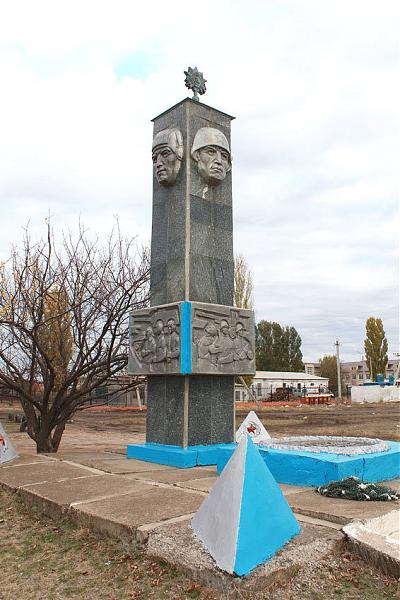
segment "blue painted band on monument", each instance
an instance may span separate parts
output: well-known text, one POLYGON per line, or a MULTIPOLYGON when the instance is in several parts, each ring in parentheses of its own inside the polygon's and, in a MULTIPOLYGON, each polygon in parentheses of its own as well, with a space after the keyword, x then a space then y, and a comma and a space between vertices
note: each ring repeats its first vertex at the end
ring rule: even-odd
POLYGON ((191 302, 186 301, 181 303, 181 374, 188 375, 192 373, 192 351, 191 328, 191 313, 192 309, 191 302))
MULTIPOLYGON (((259 449, 260 453, 275 479, 280 483, 307 486, 315 486, 322 485, 351 476, 355 476, 367 482, 376 482, 390 480, 400 476, 400 443, 388 441, 390 449, 386 452, 346 456, 328 453, 317 453, 298 452, 274 449, 259 449)), ((223 447, 218 452, 217 471, 219 475, 232 455, 232 450, 223 447)))
POLYGON ((233 451, 237 445, 231 444, 198 445, 185 448, 178 446, 153 443, 146 443, 144 444, 129 444, 127 447, 127 459, 134 459, 161 464, 178 468, 190 468, 196 466, 202 466, 215 465, 217 462, 217 457, 221 448, 227 449, 233 451))

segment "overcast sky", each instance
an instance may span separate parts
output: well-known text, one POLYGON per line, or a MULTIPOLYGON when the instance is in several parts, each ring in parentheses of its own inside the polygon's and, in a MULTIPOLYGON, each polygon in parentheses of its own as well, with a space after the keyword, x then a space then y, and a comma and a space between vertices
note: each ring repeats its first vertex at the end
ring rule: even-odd
POLYGON ((244 254, 254 275, 256 317, 295 326, 302 337, 304 360, 315 360, 334 351, 334 340, 340 338, 342 359, 361 359, 365 322, 370 315, 383 318, 391 355, 398 350, 398 270, 397 127, 398 1, 319 0, 157 1, 153 2, 68 0, 0 2, 0 261, 8 256, 11 244, 22 239, 22 227, 29 219, 34 237, 42 234, 46 215, 51 214, 55 228, 76 228, 78 217, 100 235, 111 229, 113 216, 118 215, 124 231, 149 242, 151 227, 151 118, 187 96, 182 70, 197 65, 208 81, 204 102, 237 117, 232 126, 235 252, 244 254))

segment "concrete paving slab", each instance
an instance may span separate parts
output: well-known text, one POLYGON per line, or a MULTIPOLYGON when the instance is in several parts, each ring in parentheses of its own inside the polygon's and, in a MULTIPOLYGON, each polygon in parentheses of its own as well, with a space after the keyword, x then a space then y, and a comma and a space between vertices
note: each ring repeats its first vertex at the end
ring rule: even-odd
POLYGON ((110 475, 99 475, 95 476, 90 476, 77 479, 72 479, 65 481, 25 486, 21 492, 28 492, 66 507, 73 503, 80 503, 103 499, 110 497, 115 497, 136 489, 137 482, 110 475))
POLYGON ((297 493, 309 490, 309 488, 287 484, 279 484, 280 489, 281 489, 285 496, 290 494, 297 493))
MULTIPOLYGON (((78 462, 82 461, 93 460, 106 459, 110 460, 122 458, 119 455, 104 451, 100 450, 101 451, 71 451, 59 452, 55 455, 58 460, 66 460, 78 462)), ((50 454, 45 456, 51 456, 50 454)))
POLYGON ((355 519, 366 519, 380 516, 394 509, 400 503, 396 502, 366 502, 338 499, 325 497, 313 491, 307 491, 288 495, 287 499, 294 512, 342 524, 346 524, 355 519))
POLYGON ((400 492, 400 478, 395 478, 397 479, 386 481, 380 482, 380 485, 383 485, 400 492))
MULTIPOLYGON (((205 492, 209 492, 216 480, 218 476, 209 476, 208 478, 206 474, 202 474, 202 478, 190 479, 184 482, 177 482, 177 486, 181 487, 195 490, 199 490, 205 492)), ((279 486, 286 497, 288 495, 302 492, 307 491, 307 488, 296 486, 289 485, 285 484, 280 484, 279 486)))
POLYGON ((59 481, 65 479, 71 479, 88 476, 88 472, 80 467, 69 465, 59 461, 41 461, 34 464, 28 464, 7 468, 0 469, 0 483, 14 490, 27 485, 38 483, 59 481))
MULTIPOLYGON (((201 466, 202 471, 203 470, 206 470, 210 472, 210 473, 215 475, 218 476, 217 471, 217 466, 215 465, 208 465, 204 466, 201 466)), ((197 466, 196 468, 198 468, 197 466)))
MULTIPOLYGON (((239 578, 228 574, 220 570, 204 547, 195 537, 188 521, 180 523, 167 524, 152 531, 149 536, 146 552, 150 556, 169 563, 183 571, 192 579, 212 588, 219 590, 225 594, 242 590, 254 590, 266 592, 274 587, 289 582, 303 564, 315 564, 316 570, 320 560, 333 550, 334 546, 343 536, 341 532, 336 530, 302 523, 302 532, 290 542, 276 555, 266 563, 257 568, 248 576, 239 578)), ((236 597, 241 597, 239 592, 236 597)))
MULTIPOLYGON (((132 478, 157 482, 169 483, 174 484, 191 480, 196 480, 204 478, 209 478, 212 472, 201 467, 194 467, 196 468, 180 469, 174 469, 166 471, 149 471, 142 473, 136 473, 123 475, 123 477, 132 478)), ((214 479, 216 479, 215 475, 214 479)))
POLYGON ((379 569, 386 575, 398 580, 400 577, 400 535, 399 514, 397 509, 382 516, 360 522, 354 522, 344 527, 343 530, 347 537, 347 541, 351 551, 357 554, 362 558, 379 569))
POLYGON ((113 458, 100 458, 98 457, 93 459, 79 459, 79 463, 87 466, 101 470, 105 472, 117 474, 137 473, 155 471, 167 471, 176 470, 172 467, 133 459, 124 459, 120 457, 113 458))
POLYGON ((198 490, 204 492, 209 492, 217 479, 217 475, 212 477, 207 477, 199 479, 194 479, 184 482, 176 484, 177 486, 188 489, 194 490, 198 490))
POLYGON ((20 456, 5 464, 0 466, 0 469, 4 469, 17 466, 41 463, 45 462, 49 462, 51 459, 44 455, 34 456, 28 455, 26 456, 20 456))
POLYGON ((135 485, 135 490, 115 498, 102 500, 71 507, 71 514, 76 521, 82 525, 113 536, 121 537, 143 543, 152 529, 151 525, 158 527, 162 522, 196 512, 204 498, 203 495, 168 486, 159 487, 137 481, 135 485), (146 526, 146 534, 137 530, 142 526, 146 526))
POLYGON ((294 514, 297 520, 300 523, 301 527, 303 523, 316 525, 320 527, 326 527, 335 529, 339 531, 343 528, 341 524, 336 523, 329 521, 324 520, 297 513, 294 514))

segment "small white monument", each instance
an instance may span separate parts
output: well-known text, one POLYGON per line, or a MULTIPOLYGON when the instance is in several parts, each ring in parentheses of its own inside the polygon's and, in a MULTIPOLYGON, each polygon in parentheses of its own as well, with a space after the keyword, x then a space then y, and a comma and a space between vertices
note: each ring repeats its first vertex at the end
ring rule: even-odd
POLYGON ((240 442, 240 440, 248 435, 252 438, 253 443, 258 444, 269 441, 271 437, 266 430, 264 426, 254 411, 250 411, 238 429, 236 433, 236 442, 240 442))
POLYGON ((11 442, 8 435, 5 431, 3 427, 0 422, 0 464, 2 464, 12 460, 18 456, 18 455, 11 442))
POLYGON ((215 561, 218 567, 232 574, 245 575, 274 555, 285 544, 300 532, 300 528, 282 492, 249 436, 243 436, 237 448, 220 476, 203 502, 192 520, 191 525, 197 537, 204 545, 215 561))

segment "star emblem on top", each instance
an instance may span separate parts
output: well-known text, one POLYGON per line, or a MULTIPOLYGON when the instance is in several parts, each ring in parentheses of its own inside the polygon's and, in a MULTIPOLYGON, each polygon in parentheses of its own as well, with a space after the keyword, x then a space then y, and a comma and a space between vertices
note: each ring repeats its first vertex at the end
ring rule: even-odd
POLYGON ((254 424, 252 423, 247 426, 247 431, 249 434, 253 434, 256 433, 257 430, 254 424))
POLYGON ((203 95, 206 91, 206 86, 205 84, 207 80, 204 79, 203 73, 198 70, 197 67, 192 68, 188 66, 188 70, 184 71, 185 77, 185 86, 193 91, 193 100, 199 101, 199 97, 198 94, 203 95))

